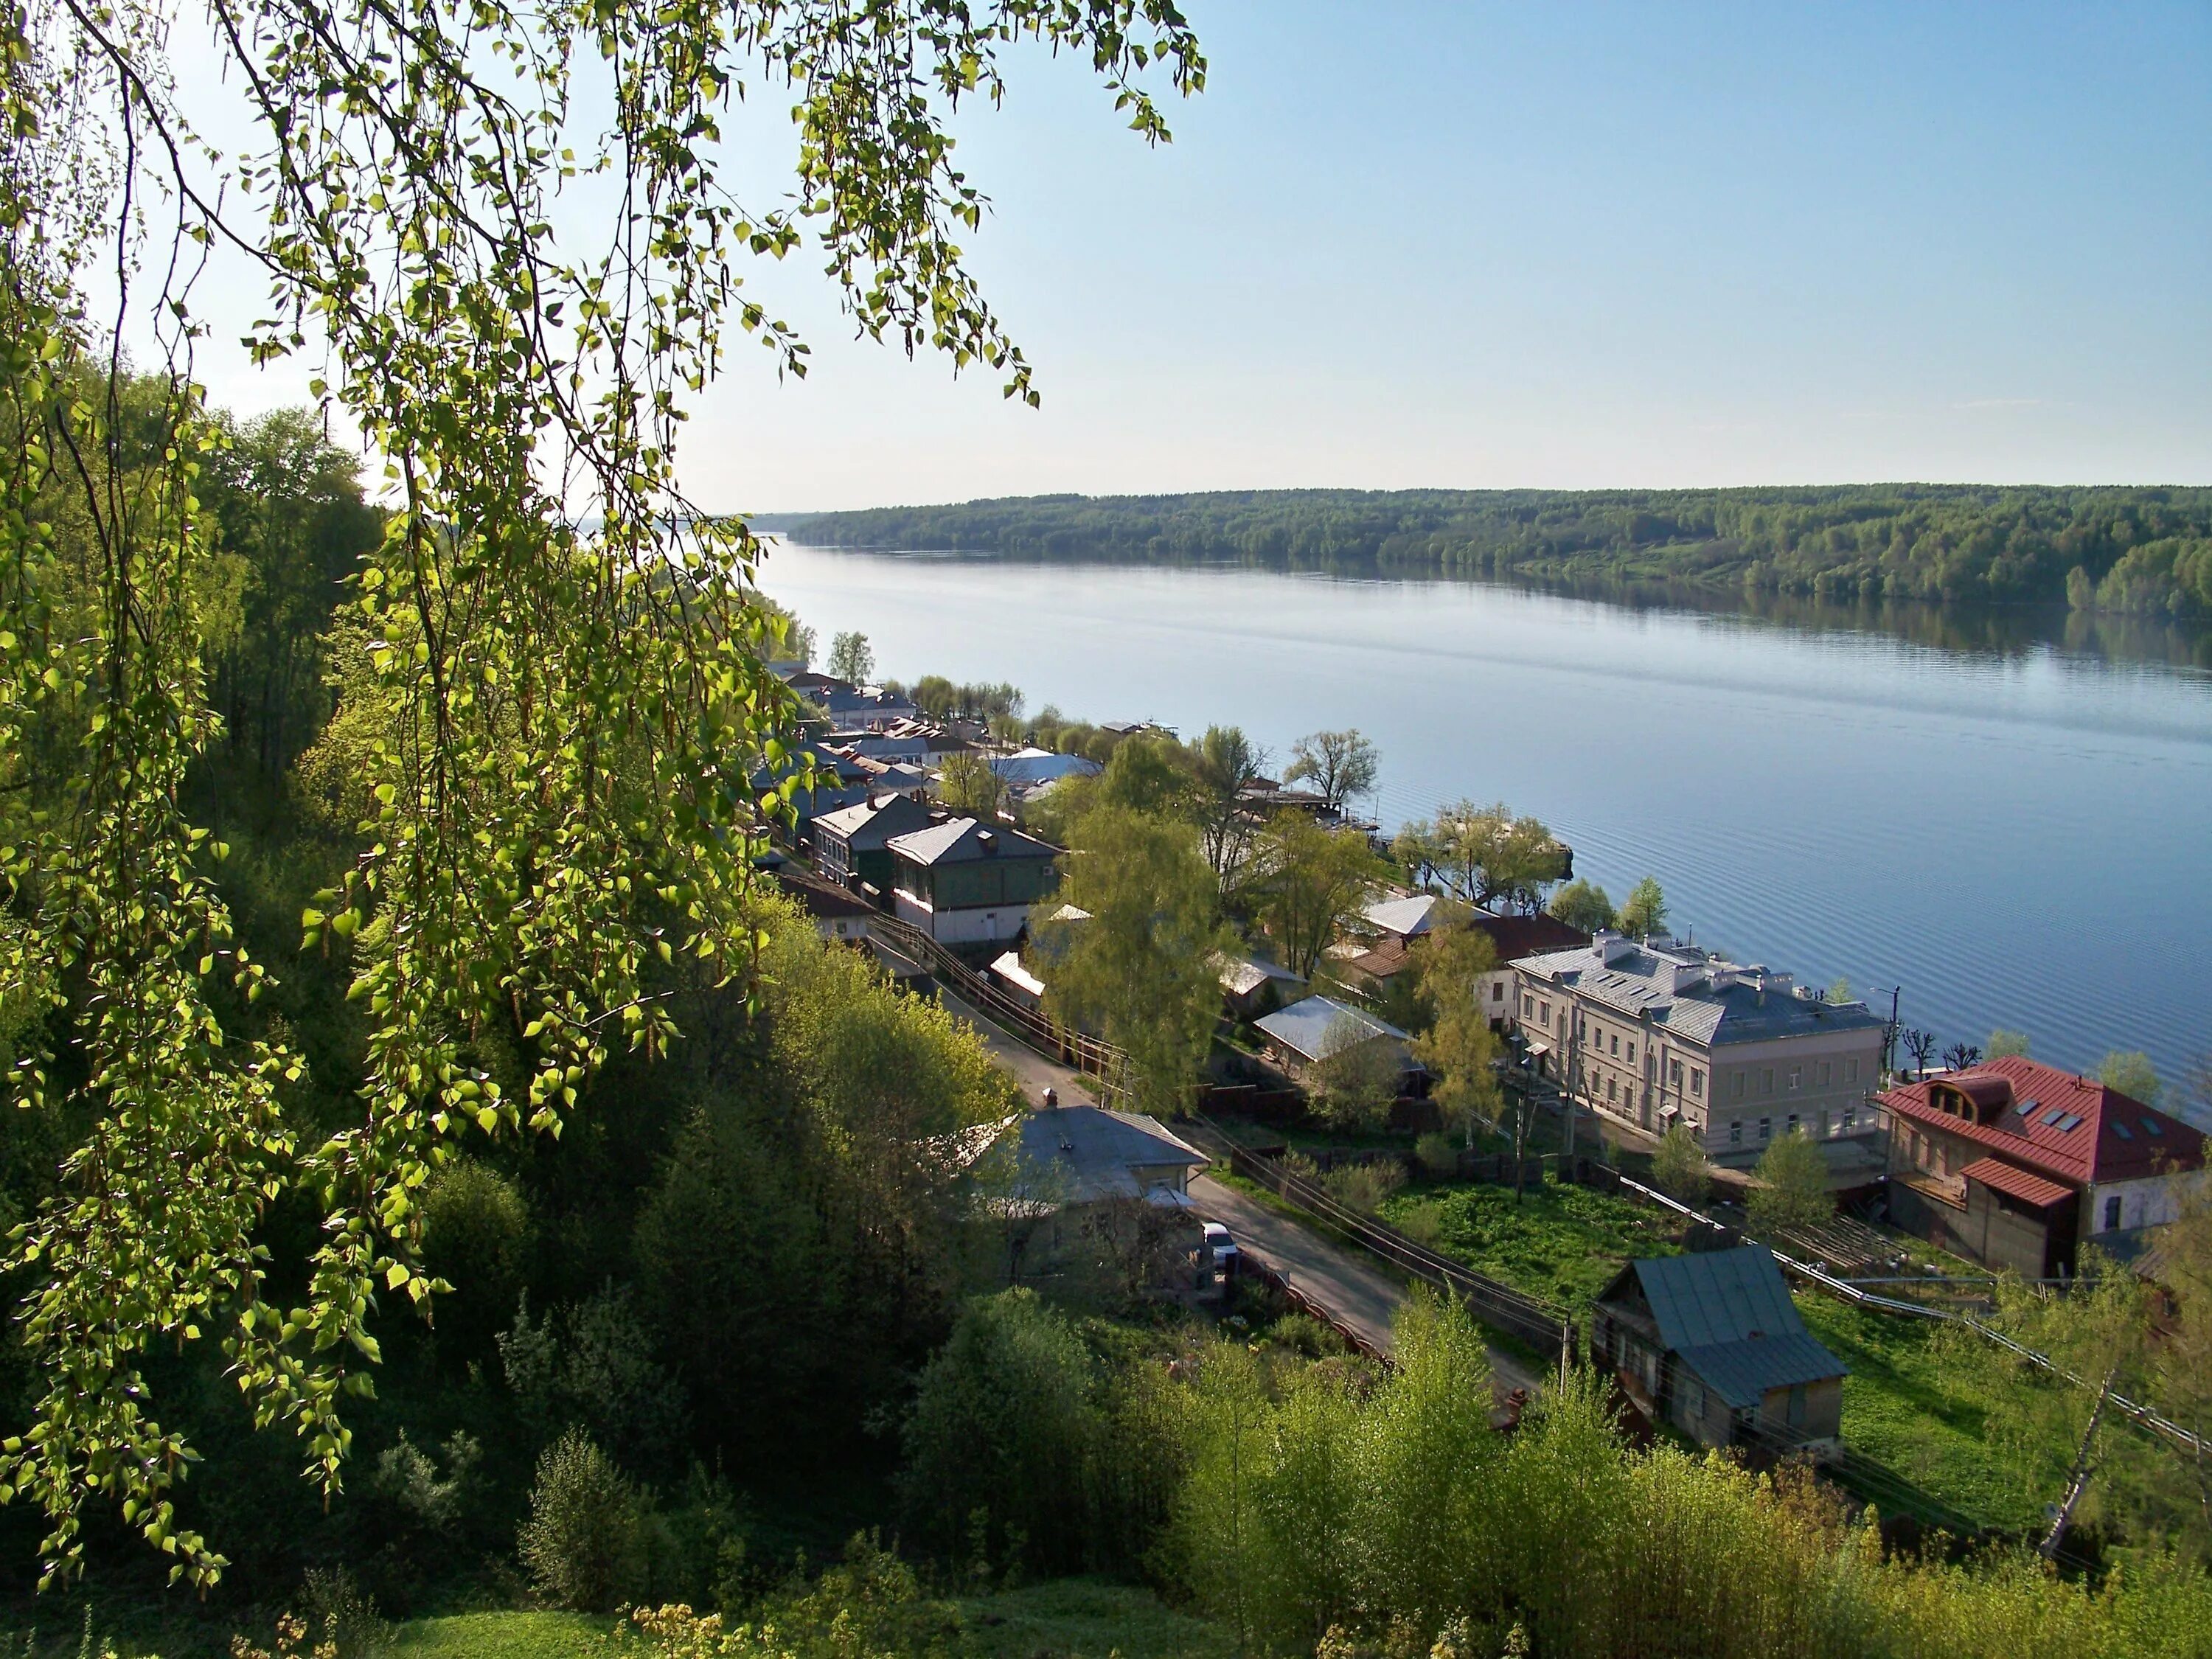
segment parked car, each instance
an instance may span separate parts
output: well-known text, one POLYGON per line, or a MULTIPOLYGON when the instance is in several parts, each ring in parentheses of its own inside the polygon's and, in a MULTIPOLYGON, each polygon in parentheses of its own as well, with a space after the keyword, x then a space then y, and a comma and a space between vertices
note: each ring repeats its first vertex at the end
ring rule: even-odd
POLYGON ((1226 1227, 1217 1222, 1206 1222, 1203 1226, 1204 1242, 1218 1279, 1224 1283, 1234 1277, 1241 1260, 1239 1249, 1226 1227))

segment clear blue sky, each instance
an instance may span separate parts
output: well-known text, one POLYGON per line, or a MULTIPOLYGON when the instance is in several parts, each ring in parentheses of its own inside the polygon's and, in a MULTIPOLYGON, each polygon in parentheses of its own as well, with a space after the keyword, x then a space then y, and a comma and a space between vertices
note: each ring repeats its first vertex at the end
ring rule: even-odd
POLYGON ((996 204, 972 249, 992 297, 1040 369, 1041 412, 1003 404, 994 379, 856 343, 799 258, 752 279, 816 345, 811 379, 780 386, 743 352, 690 428, 684 469, 692 491, 714 507, 799 509, 1033 493, 1317 485, 1577 486, 1867 480, 2212 483, 2212 4, 1437 4, 1185 0, 1212 61, 1207 92, 1170 112, 1177 142, 1147 151, 1074 64, 1021 58, 1006 108, 961 120, 961 158, 996 204))

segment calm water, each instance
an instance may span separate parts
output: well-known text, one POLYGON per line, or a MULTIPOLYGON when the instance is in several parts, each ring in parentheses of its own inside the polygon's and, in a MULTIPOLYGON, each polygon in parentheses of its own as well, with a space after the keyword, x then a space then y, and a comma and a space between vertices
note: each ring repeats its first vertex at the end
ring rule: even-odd
POLYGON ((1503 800, 1543 818, 1576 848, 1577 869, 1620 899, 1642 874, 1660 878, 1677 931, 1820 985, 1901 986, 1903 1021, 1978 1043, 1999 1024, 2029 1031, 2037 1057, 2089 1069, 2112 1048, 2149 1052, 2174 1097, 2186 1066, 2212 1044, 2212 676, 2185 647, 2154 660, 2115 660, 2019 623, 1931 635, 1999 644, 1924 644, 1893 634, 1576 598, 1479 583, 1343 577, 1234 568, 1024 563, 927 554, 864 554, 785 545, 771 556, 762 581, 818 631, 864 630, 884 675, 1013 681, 1029 699, 1091 720, 1151 718, 1191 737, 1212 722, 1239 724, 1280 757, 1297 736, 1325 726, 1358 726, 1383 755, 1375 816, 1390 827, 1452 799, 1503 800))

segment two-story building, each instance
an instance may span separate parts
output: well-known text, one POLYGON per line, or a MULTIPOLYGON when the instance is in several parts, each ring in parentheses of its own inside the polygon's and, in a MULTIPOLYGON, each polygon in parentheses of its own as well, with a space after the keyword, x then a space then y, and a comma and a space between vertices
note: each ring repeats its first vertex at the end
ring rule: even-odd
POLYGON ((809 836, 817 868, 828 879, 864 895, 889 908, 895 860, 887 846, 890 839, 946 821, 946 814, 906 793, 872 793, 863 800, 815 818, 809 836))
POLYGON ((1832 1002, 1794 987, 1790 975, 1758 965, 1739 966, 1663 937, 1641 943, 1602 930, 1585 947, 1532 954, 1513 963, 1518 1003, 1516 1023, 1541 1071, 1582 1105, 1656 1135, 1685 1123, 1716 1162, 1748 1164, 1775 1138, 1802 1130, 1823 1146, 1839 1179, 1877 1179, 1886 1162, 1881 1116, 1871 1097, 1878 1086, 1886 1023, 1860 1002, 1832 1002))
POLYGON ((1060 849, 1000 822, 986 823, 971 817, 951 817, 924 828, 892 836, 884 844, 893 860, 892 892, 894 913, 948 946, 1012 939, 1023 931, 1030 907, 1056 890, 1060 849))
POLYGON ((2205 1138, 2189 1126, 2094 1079, 2021 1057, 1996 1059, 1890 1090, 1879 1097, 1891 1121, 1890 1219, 1902 1229, 1978 1261, 2011 1267, 2027 1278, 2057 1278, 2076 1271, 2080 1245, 2093 1242, 2113 1255, 2132 1257, 2148 1230, 2179 1218, 2186 1183, 2204 1166, 2205 1138))

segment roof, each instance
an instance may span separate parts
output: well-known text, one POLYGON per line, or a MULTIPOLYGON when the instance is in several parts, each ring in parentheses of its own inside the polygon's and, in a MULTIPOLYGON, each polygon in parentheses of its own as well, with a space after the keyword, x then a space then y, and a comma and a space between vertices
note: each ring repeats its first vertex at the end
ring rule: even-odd
POLYGON ((1048 860, 1057 857, 1059 849, 1000 823, 987 826, 973 817, 959 817, 890 838, 884 845, 898 857, 924 866, 977 861, 991 857, 1048 860))
POLYGON ((1146 1190, 1131 1170, 1137 1168, 1204 1167, 1208 1158, 1149 1116, 1085 1105, 1069 1105, 1027 1112, 1020 1121, 1013 1196, 1044 1203, 1082 1203, 1107 1198, 1146 1196, 1146 1190))
POLYGON ((1293 985, 1304 983, 1298 975, 1276 963, 1253 957, 1233 957, 1218 951, 1212 959, 1219 971, 1220 983, 1228 993, 1240 997, 1250 995, 1268 981, 1293 985))
POLYGON ((1960 1174, 1963 1180, 1978 1183, 2039 1209, 2051 1207, 2074 1196, 2074 1189, 2045 1180, 1995 1157, 1984 1157, 1966 1165, 1960 1174))
POLYGON ((1328 996, 1310 996, 1255 1022, 1256 1029, 1308 1060, 1322 1059, 1348 1047, 1380 1037, 1406 1042, 1407 1033, 1360 1009, 1328 996))
POLYGON ((1010 981, 1030 995, 1041 998, 1047 994, 1045 983, 1024 966, 1019 950, 1009 950, 990 963, 990 971, 1010 981))
POLYGON ((1079 755, 1057 753, 1031 747, 1012 755, 993 757, 988 763, 994 776, 1012 785, 1024 786, 1061 779, 1072 775, 1097 775, 1104 770, 1099 763, 1079 755))
POLYGON ((1435 911, 1440 901, 1434 894, 1417 894, 1379 901, 1364 907, 1363 916, 1370 926, 1402 939, 1411 939, 1426 933, 1432 924, 1435 911))
POLYGON ((1601 1300, 1611 1300, 1632 1276, 1640 1288, 1662 1342, 1733 1408, 1757 1405, 1765 1390, 1842 1376, 1847 1368, 1808 1333, 1771 1252, 1763 1245, 1747 1244, 1736 1249, 1632 1261, 1601 1300))
POLYGON ((870 850, 883 846, 890 837, 927 827, 936 815, 931 808, 903 793, 886 795, 871 794, 866 799, 821 816, 815 822, 816 833, 828 828, 855 850, 870 850))
POLYGON ((1501 964, 1533 953, 1589 948, 1590 936, 1545 912, 1524 915, 1502 915, 1479 910, 1468 918, 1469 925, 1490 936, 1501 964))
POLYGON ((1641 945, 1613 935, 1601 935, 1583 948, 1545 951, 1515 959, 1516 969, 1577 991, 1631 1018, 1644 1018, 1705 1046, 1760 1042, 1841 1030, 1880 1030, 1887 1023, 1859 1002, 1834 1003, 1799 994, 1787 986, 1788 976, 1724 962, 1691 946, 1657 941, 1641 945))
POLYGON ((2204 1164, 2205 1138, 2197 1129, 2103 1084, 2025 1057, 2005 1057, 1984 1061, 1968 1070, 1893 1088, 1876 1098, 1895 1115, 1971 1140, 2012 1163, 2075 1185, 2148 1177, 2163 1172, 2198 1169, 2204 1164), (1990 1121, 1976 1122, 1944 1110, 1936 1101, 1945 1090, 1956 1090, 1987 1109, 2002 1108, 1990 1121))
POLYGON ((1340 958, 1346 968, 1370 980, 1382 980, 1390 978, 1407 966, 1413 957, 1408 940, 1395 935, 1387 935, 1371 948, 1340 958))

